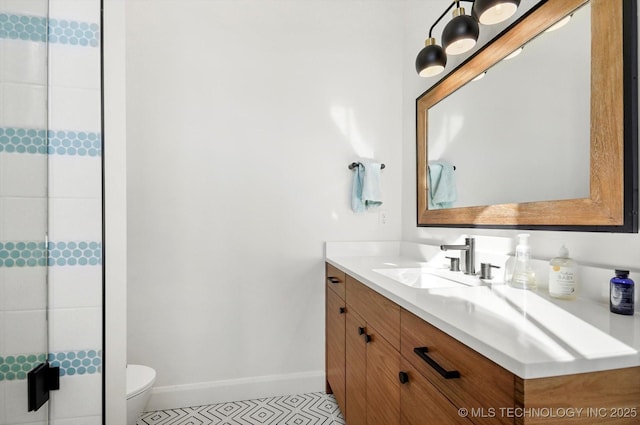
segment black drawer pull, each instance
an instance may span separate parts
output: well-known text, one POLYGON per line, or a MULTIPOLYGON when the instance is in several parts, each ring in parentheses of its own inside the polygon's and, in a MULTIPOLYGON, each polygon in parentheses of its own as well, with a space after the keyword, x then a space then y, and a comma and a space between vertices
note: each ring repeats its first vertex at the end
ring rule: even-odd
POLYGON ((340 307, 339 309, 339 313, 342 314, 344 314, 346 312, 346 308, 344 307, 340 307))
POLYGON ((363 327, 358 327, 358 333, 359 335, 363 335, 365 332, 365 328, 363 327))
POLYGON ((398 376, 401 384, 405 384, 409 382, 409 376, 407 372, 401 371, 400 371, 398 376))
POLYGON ((429 351, 427 347, 418 347, 414 348, 414 352, 423 360, 427 363, 434 369, 443 377, 446 379, 451 379, 460 378, 460 374, 457 370, 447 371, 435 361, 427 355, 428 351, 429 351))
POLYGON ((367 344, 372 341, 372 339, 370 335, 366 334, 364 336, 365 343, 367 343, 367 344))
POLYGON ((339 284, 341 282, 340 279, 339 279, 335 277, 331 277, 331 276, 327 278, 331 283, 335 284, 339 284))

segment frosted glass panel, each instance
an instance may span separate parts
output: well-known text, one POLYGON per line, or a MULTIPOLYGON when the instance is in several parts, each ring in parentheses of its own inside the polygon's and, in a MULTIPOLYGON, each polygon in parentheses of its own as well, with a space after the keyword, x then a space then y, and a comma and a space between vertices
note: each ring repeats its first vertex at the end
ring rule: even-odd
POLYGON ((0 424, 7 425, 27 423, 47 424, 49 415, 49 402, 36 411, 29 411, 27 395, 27 373, 48 360, 48 328, 47 319, 48 297, 47 275, 48 185, 47 120, 48 89, 47 84, 47 55, 46 32, 48 5, 46 0, 12 1, 0 1, 0 321, 0 424))

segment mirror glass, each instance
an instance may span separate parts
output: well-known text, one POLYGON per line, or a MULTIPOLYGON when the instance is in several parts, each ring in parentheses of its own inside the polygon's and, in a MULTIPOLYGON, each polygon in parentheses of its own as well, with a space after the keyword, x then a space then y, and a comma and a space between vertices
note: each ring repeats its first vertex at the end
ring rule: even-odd
POLYGON ((461 207, 581 198, 589 197, 590 161, 590 110, 591 16, 590 5, 586 4, 570 15, 571 19, 561 28, 543 32, 524 45, 520 54, 512 58, 500 61, 481 74, 482 79, 472 80, 428 109, 428 163, 441 161, 455 165, 456 201, 440 205, 430 205, 430 208, 461 207))

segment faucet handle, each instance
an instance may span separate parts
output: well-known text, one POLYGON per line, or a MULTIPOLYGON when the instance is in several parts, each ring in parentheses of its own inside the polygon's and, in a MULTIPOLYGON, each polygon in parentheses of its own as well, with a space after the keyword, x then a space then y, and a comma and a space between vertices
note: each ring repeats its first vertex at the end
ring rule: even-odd
POLYGON ((450 259, 450 263, 449 270, 452 271, 460 271, 460 259, 456 257, 446 257, 444 258, 450 259))
POLYGON ((490 269, 495 268, 500 269, 500 267, 495 265, 493 265, 490 263, 481 263, 481 268, 480 279, 492 279, 492 270, 490 269))

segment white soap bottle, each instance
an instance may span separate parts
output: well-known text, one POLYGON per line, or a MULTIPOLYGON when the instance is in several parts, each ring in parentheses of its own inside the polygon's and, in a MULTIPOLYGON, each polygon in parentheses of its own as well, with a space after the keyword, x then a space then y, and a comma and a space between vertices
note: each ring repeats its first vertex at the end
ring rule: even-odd
POLYGON ((514 263, 513 273, 509 284, 513 287, 522 289, 535 290, 537 286, 535 274, 531 267, 530 260, 530 248, 528 242, 529 234, 518 234, 519 242, 516 248, 515 265, 514 263))
POLYGON ((557 257, 551 259, 549 265, 549 295, 556 298, 571 300, 577 298, 577 287, 578 283, 577 276, 577 266, 574 260, 570 259, 568 250, 563 244, 560 249, 557 257))

